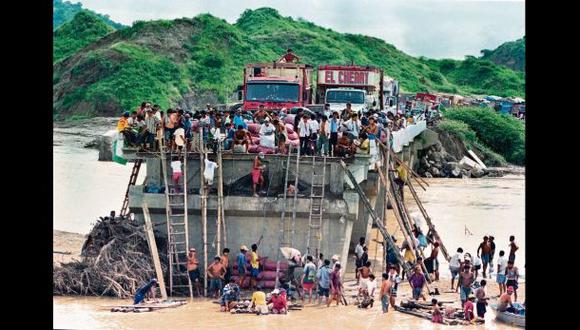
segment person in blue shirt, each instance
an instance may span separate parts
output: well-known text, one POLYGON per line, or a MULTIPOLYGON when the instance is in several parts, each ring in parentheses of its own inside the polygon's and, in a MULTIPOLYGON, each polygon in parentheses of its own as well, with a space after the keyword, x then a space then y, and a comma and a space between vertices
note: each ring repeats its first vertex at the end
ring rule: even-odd
POLYGON ((243 244, 240 248, 240 252, 236 259, 238 268, 239 280, 239 287, 242 288, 245 280, 247 276, 250 276, 250 272, 248 268, 248 264, 246 258, 246 254, 248 250, 248 248, 244 245, 243 244))
POLYGON ((224 150, 230 150, 231 146, 233 143, 235 131, 232 126, 232 123, 229 122, 225 124, 225 130, 226 138, 224 141, 224 150))
POLYGON ((151 296, 154 300, 156 292, 156 287, 158 283, 156 278, 153 278, 146 284, 137 289, 134 299, 134 303, 135 305, 139 304, 144 301, 147 296, 151 296))
POLYGON ((335 111, 329 121, 330 131, 330 137, 329 141, 330 145, 331 156, 336 156, 336 151, 335 149, 338 142, 338 129, 340 125, 339 113, 335 111))
POLYGON ((325 303, 329 302, 328 301, 330 290, 330 275, 331 271, 330 266, 330 260, 325 259, 322 267, 320 267, 316 275, 318 282, 318 296, 319 300, 318 303, 320 304, 322 300, 322 296, 326 297, 325 303))
POLYGON ((238 127, 239 125, 243 126, 244 129, 247 129, 248 127, 242 116, 242 114, 240 110, 238 110, 233 120, 233 125, 234 127, 238 127))

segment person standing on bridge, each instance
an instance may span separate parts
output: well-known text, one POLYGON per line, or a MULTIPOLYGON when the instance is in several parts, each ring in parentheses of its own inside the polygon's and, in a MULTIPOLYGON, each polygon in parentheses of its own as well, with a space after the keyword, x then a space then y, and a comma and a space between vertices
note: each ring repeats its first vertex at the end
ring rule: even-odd
POLYGON ((296 55, 293 53, 292 49, 288 48, 285 54, 278 59, 277 63, 288 63, 299 62, 300 60, 300 58, 296 55))
POLYGON ((261 190, 261 188, 264 181, 264 179, 262 173, 266 165, 262 165, 262 161, 264 158, 264 153, 260 152, 254 159, 253 168, 251 173, 253 186, 253 196, 255 197, 259 197, 257 187, 257 185, 259 185, 261 190))
POLYGON ((311 129, 310 131, 309 117, 306 113, 302 117, 302 121, 299 121, 298 126, 299 135, 300 143, 300 154, 305 155, 307 152, 310 135, 311 129))
POLYGON ((329 138, 331 156, 336 157, 338 153, 337 151, 338 135, 338 129, 340 125, 339 113, 336 111, 332 113, 332 117, 329 121, 330 123, 329 127, 330 131, 330 140, 329 138))

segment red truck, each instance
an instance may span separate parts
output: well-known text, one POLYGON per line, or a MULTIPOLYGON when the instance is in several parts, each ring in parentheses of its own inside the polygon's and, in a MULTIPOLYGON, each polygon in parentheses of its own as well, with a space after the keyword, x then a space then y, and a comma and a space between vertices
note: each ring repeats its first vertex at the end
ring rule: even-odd
POLYGON ((259 105, 264 105, 266 110, 278 110, 282 108, 302 107, 312 103, 312 78, 313 66, 308 64, 280 63, 273 62, 269 63, 259 63, 246 65, 244 72, 243 97, 243 110, 254 110, 258 109, 259 105))

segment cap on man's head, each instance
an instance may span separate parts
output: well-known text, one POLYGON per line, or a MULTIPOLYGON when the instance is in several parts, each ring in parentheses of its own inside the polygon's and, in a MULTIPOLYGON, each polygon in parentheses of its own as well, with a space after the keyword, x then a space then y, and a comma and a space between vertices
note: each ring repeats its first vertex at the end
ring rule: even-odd
POLYGON ((274 289, 271 293, 272 294, 280 294, 280 291, 278 289, 274 289))
POLYGON ((261 151, 258 155, 258 156, 260 159, 264 159, 264 153, 262 152, 261 151))
POLYGON ((123 117, 129 117, 130 115, 131 114, 127 111, 123 113, 123 117))
POLYGON ((247 246, 243 245, 240 247, 240 251, 241 250, 247 251, 248 250, 247 246))
POLYGON ((338 260, 339 259, 338 255, 334 255, 330 258, 333 260, 338 260))
POLYGON ((194 248, 190 248, 189 251, 192 252, 196 252, 196 249, 194 248))

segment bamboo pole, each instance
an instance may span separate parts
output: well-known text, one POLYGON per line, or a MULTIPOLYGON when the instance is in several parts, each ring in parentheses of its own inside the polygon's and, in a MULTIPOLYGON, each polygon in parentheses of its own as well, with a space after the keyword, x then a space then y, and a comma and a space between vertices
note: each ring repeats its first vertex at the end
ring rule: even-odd
MULTIPOLYGON (((200 156, 200 202, 202 222, 203 241, 204 261, 204 266, 203 270, 207 268, 207 215, 206 202, 205 185, 203 173, 204 171, 204 152, 203 133, 203 129, 200 125, 199 129, 200 143, 200 148, 199 152, 200 156)), ((204 274, 204 296, 207 296, 207 276, 208 275, 204 274)))
POLYGON ((149 246, 155 269, 161 293, 162 299, 167 300, 168 299, 162 270, 157 247, 156 242, 154 236, 153 229, 147 204, 143 203, 142 205, 145 222, 144 228, 147 235, 146 234, 147 241, 149 246))
POLYGON ((444 245, 440 236, 432 222, 423 205, 419 198, 417 193, 414 188, 410 181, 408 185, 410 191, 414 198, 415 202, 416 202, 428 225, 430 230, 433 234, 435 238, 439 242, 441 250, 446 260, 448 261, 450 260, 450 256, 447 250, 444 245))
MULTIPOLYGON (((188 173, 187 168, 187 160, 188 156, 187 151, 187 145, 185 145, 183 149, 184 153, 184 159, 183 166, 184 168, 183 173, 184 179, 183 177, 184 182, 183 186, 184 212, 184 227, 186 247, 186 254, 189 250, 189 235, 188 230, 189 232, 188 211, 188 195, 187 182, 188 178, 187 173, 188 173)), ((188 275, 188 287, 191 299, 193 299, 193 292, 191 280, 188 275)), ((178 259, 177 255, 176 256, 178 259)))
POLYGON ((221 252, 221 233, 222 211, 223 189, 222 182, 223 184, 222 177, 223 173, 221 169, 222 168, 221 155, 221 150, 219 140, 218 142, 217 158, 218 178, 218 196, 216 224, 217 254, 218 256, 221 252))
POLYGON ((377 140, 377 141, 381 147, 385 148, 393 157, 397 162, 397 163, 401 164, 412 174, 411 176, 415 178, 416 182, 425 190, 427 190, 420 184, 419 180, 426 184, 425 185, 429 186, 429 184, 420 176, 414 171, 407 166, 396 154, 394 151, 387 146, 381 142, 377 140))
POLYGON ((220 216, 220 222, 218 225, 218 253, 220 250, 220 243, 219 239, 220 235, 220 223, 223 228, 223 241, 224 247, 227 247, 227 240, 225 220, 224 196, 223 191, 223 184, 222 151, 221 142, 218 147, 218 153, 217 157, 218 167, 218 204, 220 216))

